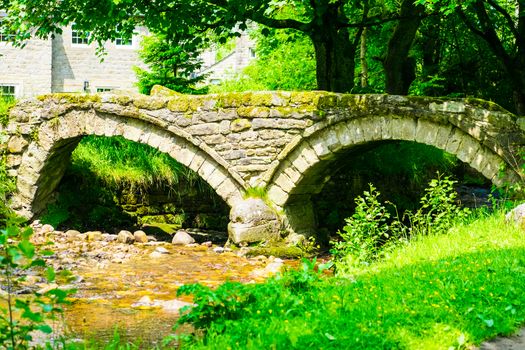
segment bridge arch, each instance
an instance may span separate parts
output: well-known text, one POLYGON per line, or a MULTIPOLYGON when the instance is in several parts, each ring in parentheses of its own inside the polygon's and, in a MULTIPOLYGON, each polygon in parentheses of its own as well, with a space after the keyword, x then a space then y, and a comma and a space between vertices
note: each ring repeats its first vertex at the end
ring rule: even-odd
POLYGON ((71 155, 84 135, 113 136, 121 136, 131 141, 143 143, 171 156, 172 158, 199 174, 230 207, 241 199, 244 183, 238 175, 230 172, 224 161, 212 149, 196 140, 182 130, 172 126, 166 127, 155 122, 131 117, 121 113, 110 113, 89 109, 78 108, 67 112, 59 117, 47 119, 32 130, 32 140, 23 152, 17 178, 17 191, 12 200, 12 206, 18 213, 29 218, 43 211, 50 200, 70 161, 71 155))
POLYGON ((285 212, 289 227, 295 232, 300 233, 311 234, 315 228, 315 214, 311 200, 311 196, 321 192, 325 183, 329 180, 342 156, 347 153, 377 142, 400 141, 410 141, 430 145, 454 155, 460 160, 468 164, 497 186, 508 182, 512 183, 520 181, 520 177, 509 165, 501 175, 502 165, 507 163, 503 158, 490 148, 484 145, 475 137, 459 127, 449 123, 442 124, 434 121, 419 118, 388 115, 390 116, 367 116, 359 118, 338 118, 342 121, 306 129, 304 136, 280 155, 281 161, 272 171, 267 186, 270 200, 285 212))

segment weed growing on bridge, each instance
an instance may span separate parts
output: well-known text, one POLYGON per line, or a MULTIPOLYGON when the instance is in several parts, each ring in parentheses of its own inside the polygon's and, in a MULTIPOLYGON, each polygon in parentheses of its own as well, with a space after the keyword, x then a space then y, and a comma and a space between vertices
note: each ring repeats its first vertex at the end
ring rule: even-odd
POLYGON ((4 126, 8 125, 9 119, 9 110, 15 105, 16 101, 16 100, 12 99, 4 98, 0 96, 0 124, 4 126))

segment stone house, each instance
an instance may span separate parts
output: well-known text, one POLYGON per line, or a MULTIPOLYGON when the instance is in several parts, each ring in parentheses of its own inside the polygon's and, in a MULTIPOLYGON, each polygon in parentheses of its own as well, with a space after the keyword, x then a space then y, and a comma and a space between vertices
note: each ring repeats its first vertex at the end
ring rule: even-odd
POLYGON ((136 80, 132 67, 142 65, 137 53, 139 45, 140 35, 148 33, 145 28, 137 28, 137 34, 130 40, 119 39, 105 44, 106 51, 102 61, 96 54, 97 44, 88 44, 87 34, 76 30, 73 25, 63 29, 63 34, 45 39, 36 38, 28 40, 24 48, 14 47, 10 42, 10 35, 6 33, 0 33, 0 94, 13 96, 18 98, 54 92, 96 92, 114 89, 132 89, 136 80))
MULTIPOLYGON (((144 66, 137 53, 141 36, 149 34, 147 28, 137 28, 137 34, 130 40, 119 39, 105 44, 105 53, 102 58, 96 55, 97 44, 88 44, 87 33, 76 31, 74 25, 65 28, 62 34, 44 39, 31 38, 23 49, 13 46, 10 42, 11 35, 0 32, 0 94, 19 98, 55 92, 101 92, 116 89, 135 89, 136 78, 133 66, 144 66)), ((204 53, 202 57, 204 63, 203 70, 195 74, 207 74, 206 83, 217 83, 242 70, 253 56, 253 44, 246 34, 237 39, 234 50, 219 61, 212 59, 216 56, 213 50, 204 53)))

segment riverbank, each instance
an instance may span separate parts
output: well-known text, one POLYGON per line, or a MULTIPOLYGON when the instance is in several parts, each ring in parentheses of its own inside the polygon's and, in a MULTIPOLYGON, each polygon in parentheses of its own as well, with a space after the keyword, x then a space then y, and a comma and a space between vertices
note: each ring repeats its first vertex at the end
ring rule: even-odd
POLYGON ((395 249, 382 260, 356 269, 344 278, 324 278, 309 267, 281 278, 255 285, 232 284, 200 292, 201 300, 186 320, 192 320, 202 327, 203 337, 198 336, 183 344, 183 348, 200 349, 234 348, 239 349, 288 348, 359 349, 463 349, 478 346, 484 341, 500 336, 513 335, 525 322, 525 296, 522 289, 525 284, 525 232, 506 223, 502 213, 480 216, 468 224, 454 226, 448 234, 421 237, 395 249), (213 304, 207 306, 205 300, 213 300, 213 304))

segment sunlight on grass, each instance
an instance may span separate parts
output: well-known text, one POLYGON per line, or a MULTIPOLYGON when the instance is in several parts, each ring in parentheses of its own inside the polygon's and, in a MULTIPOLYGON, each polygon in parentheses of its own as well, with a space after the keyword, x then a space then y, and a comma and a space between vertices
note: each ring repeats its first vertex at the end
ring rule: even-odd
POLYGON ((211 316, 206 327, 206 336, 184 344, 184 348, 220 348, 253 349, 271 348, 376 349, 461 349, 499 335, 508 335, 525 323, 525 296, 522 289, 525 284, 525 233, 514 227, 506 224, 502 212, 491 215, 481 215, 469 224, 455 226, 448 235, 422 237, 397 248, 385 259, 360 268, 346 278, 329 277, 321 279, 315 272, 291 271, 264 284, 235 287, 231 285, 210 292, 203 300, 214 300, 204 308, 194 312, 199 317, 211 316))

